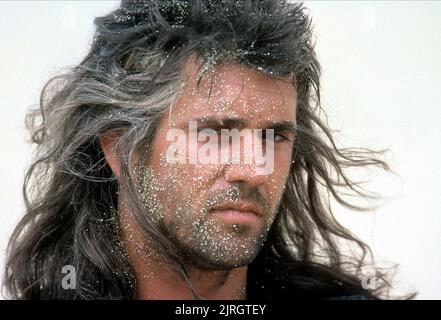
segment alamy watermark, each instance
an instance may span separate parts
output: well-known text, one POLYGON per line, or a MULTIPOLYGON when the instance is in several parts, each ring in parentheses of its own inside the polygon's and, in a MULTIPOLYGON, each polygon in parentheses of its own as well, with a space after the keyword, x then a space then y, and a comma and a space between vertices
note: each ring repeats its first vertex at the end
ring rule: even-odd
POLYGON ((375 271, 371 271, 362 277, 361 282, 362 288, 366 290, 375 290, 376 288, 376 273, 375 271))
POLYGON ((204 128, 198 131, 197 121, 189 121, 188 134, 182 129, 175 128, 168 130, 166 137, 167 142, 172 142, 169 146, 166 153, 166 158, 168 163, 177 164, 201 164, 205 165, 228 164, 253 165, 258 175, 268 175, 272 173, 274 169, 274 129, 250 129, 246 128, 240 129, 224 129, 216 130, 209 128, 204 128))
POLYGON ((70 265, 65 265, 64 267, 63 265, 61 272, 64 274, 66 274, 62 279, 61 285, 63 289, 68 290, 72 289, 76 289, 76 271, 74 266, 70 265))

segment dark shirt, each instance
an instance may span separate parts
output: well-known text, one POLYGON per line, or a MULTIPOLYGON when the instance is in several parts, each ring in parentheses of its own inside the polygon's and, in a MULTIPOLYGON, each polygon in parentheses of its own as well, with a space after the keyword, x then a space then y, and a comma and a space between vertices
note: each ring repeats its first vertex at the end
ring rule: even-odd
POLYGON ((249 267, 247 277, 247 300, 253 301, 268 302, 293 301, 298 299, 311 300, 369 300, 370 298, 367 293, 365 295, 362 288, 354 288, 353 286, 345 284, 338 280, 333 280, 325 282, 316 281, 319 277, 310 277, 309 281, 307 277, 296 277, 296 279, 301 279, 301 281, 288 281, 289 277, 283 277, 283 272, 274 275, 269 272, 256 271, 254 267, 249 267))

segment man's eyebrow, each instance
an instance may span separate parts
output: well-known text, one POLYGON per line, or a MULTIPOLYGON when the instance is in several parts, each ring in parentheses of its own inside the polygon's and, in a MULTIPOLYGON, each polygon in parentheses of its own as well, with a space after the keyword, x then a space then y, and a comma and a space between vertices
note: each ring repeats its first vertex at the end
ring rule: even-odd
POLYGON ((205 127, 212 127, 216 128, 220 127, 235 128, 246 127, 249 123, 250 122, 246 119, 233 117, 213 117, 207 116, 209 117, 203 117, 191 120, 193 121, 197 121, 198 125, 201 125, 205 127))
MULTIPOLYGON (((242 118, 232 117, 215 117, 207 116, 205 117, 198 118, 191 120, 197 122, 198 126, 202 126, 208 128, 218 128, 222 127, 231 128, 241 128, 249 126, 250 121, 246 119, 242 118)), ((296 131, 296 126, 292 121, 286 120, 281 121, 270 121, 265 124, 261 129, 272 129, 277 132, 286 132, 295 133, 296 131)))
POLYGON ((280 121, 276 121, 267 123, 264 129, 272 129, 277 132, 284 132, 295 133, 296 131, 296 125, 291 121, 287 120, 284 120, 280 121))

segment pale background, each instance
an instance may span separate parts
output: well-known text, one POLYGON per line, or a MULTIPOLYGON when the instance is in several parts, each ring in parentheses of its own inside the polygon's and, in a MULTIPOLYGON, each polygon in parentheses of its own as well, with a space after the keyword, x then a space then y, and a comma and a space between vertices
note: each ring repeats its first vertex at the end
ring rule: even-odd
MULTIPOLYGON (((307 1, 306 5, 310 10, 314 21, 318 55, 323 67, 323 104, 334 128, 340 131, 337 137, 340 144, 376 148, 391 148, 387 158, 400 177, 387 174, 368 174, 375 180, 371 185, 374 190, 388 196, 386 204, 375 213, 352 213, 338 208, 338 215, 343 223, 371 245, 380 262, 395 262, 401 264, 397 293, 410 288, 419 291, 419 299, 441 299, 441 219, 440 182, 441 176, 440 127, 441 115, 441 2, 431 2, 358 2, 307 1)), ((0 120, 1 161, 0 210, 0 267, 4 266, 4 252, 8 238, 23 211, 21 192, 24 172, 30 161, 29 147, 24 129, 24 117, 28 107, 38 102, 39 93, 46 80, 55 75, 64 67, 78 63, 86 53, 92 38, 93 18, 106 13, 118 5, 116 1, 49 1, 45 2, 29 1, 6 2, 0 1, 0 120)))

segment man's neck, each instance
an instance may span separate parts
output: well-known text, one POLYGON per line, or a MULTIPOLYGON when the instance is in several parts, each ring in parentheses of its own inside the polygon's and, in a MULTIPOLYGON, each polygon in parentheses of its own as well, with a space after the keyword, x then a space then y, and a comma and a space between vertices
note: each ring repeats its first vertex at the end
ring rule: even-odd
POLYGON ((225 300, 246 299, 247 267, 245 266, 226 271, 225 270, 217 271, 202 270, 196 267, 188 267, 186 271, 188 280, 186 280, 184 274, 179 272, 176 268, 172 268, 170 264, 164 261, 148 244, 145 234, 141 231, 139 226, 134 222, 133 217, 124 210, 120 211, 121 225, 121 235, 125 249, 135 273, 136 281, 136 299, 166 300, 189 300, 197 298, 213 300, 225 300))
POLYGON ((165 299, 178 300, 191 300, 196 298, 212 300, 225 300, 246 299, 246 267, 238 268, 231 271, 202 271, 193 269, 189 273, 190 282, 186 282, 183 277, 167 268, 160 268, 159 265, 153 266, 150 264, 146 267, 135 267, 135 272, 137 280, 137 299, 146 299, 161 300, 165 299))

